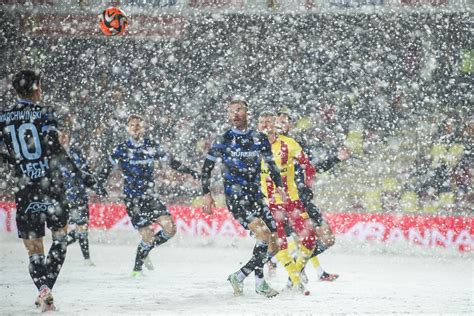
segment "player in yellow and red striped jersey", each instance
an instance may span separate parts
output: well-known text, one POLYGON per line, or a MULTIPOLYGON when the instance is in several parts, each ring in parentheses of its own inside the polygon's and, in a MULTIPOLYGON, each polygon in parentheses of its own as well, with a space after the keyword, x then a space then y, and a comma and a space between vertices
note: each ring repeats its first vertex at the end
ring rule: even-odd
MULTIPOLYGON (((317 256, 332 246, 335 242, 335 237, 330 226, 323 216, 319 208, 313 202, 313 193, 310 186, 305 185, 304 172, 300 172, 302 169, 297 166, 296 181, 300 198, 304 205, 310 218, 313 223, 317 238, 316 247, 310 260, 315 268, 319 278, 322 281, 334 281, 339 277, 337 274, 327 273, 322 267, 317 256)), ((338 150, 337 155, 333 155, 322 161, 318 161, 311 155, 311 151, 302 137, 295 137, 295 139, 302 148, 309 159, 316 169, 317 173, 328 171, 337 164, 348 159, 352 155, 348 149, 343 147, 338 150)), ((279 108, 276 118, 276 129, 278 134, 288 136, 295 119, 294 114, 290 113, 289 108, 279 108)), ((297 239, 296 244, 290 242, 289 246, 290 252, 292 247, 297 249, 297 239)), ((305 275, 304 271, 301 274, 303 280, 305 275)))
POLYGON ((295 178, 295 163, 298 163, 301 167, 305 168, 305 182, 309 185, 315 173, 314 168, 298 143, 290 137, 276 134, 275 127, 275 115, 270 112, 264 112, 260 114, 258 121, 258 127, 259 131, 266 134, 271 144, 271 147, 275 162, 280 170, 282 180, 287 196, 285 203, 276 191, 275 193, 275 185, 270 176, 264 162, 262 161, 261 183, 263 192, 268 201, 269 207, 275 220, 277 227, 278 244, 280 249, 276 257, 283 265, 287 271, 293 286, 303 294, 308 295, 310 292, 305 290, 300 278, 299 274, 302 269, 311 256, 316 246, 316 234, 305 208, 298 195, 298 190, 295 178), (301 240, 300 256, 294 261, 288 250, 288 245, 286 237, 285 224, 286 220, 301 240))

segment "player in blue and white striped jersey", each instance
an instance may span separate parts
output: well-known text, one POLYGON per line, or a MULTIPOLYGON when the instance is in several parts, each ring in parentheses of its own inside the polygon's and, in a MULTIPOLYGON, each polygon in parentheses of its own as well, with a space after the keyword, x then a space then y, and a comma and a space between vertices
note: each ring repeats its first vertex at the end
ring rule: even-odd
POLYGON ((154 163, 159 160, 167 162, 172 168, 180 172, 189 174, 195 179, 199 179, 199 173, 185 166, 164 151, 158 143, 144 136, 145 129, 143 117, 136 115, 131 115, 128 119, 127 128, 130 138, 116 147, 99 174, 99 184, 101 188, 115 165, 119 165, 122 170, 124 181, 124 201, 132 224, 140 233, 142 240, 138 246, 132 276, 138 276, 142 274, 142 268, 145 259, 153 248, 163 244, 176 234, 176 226, 174 220, 164 204, 158 197, 155 191, 154 170, 154 163), (158 223, 162 229, 155 234, 152 228, 152 223, 158 223))
POLYGON ((248 107, 246 102, 242 100, 233 100, 228 107, 228 114, 232 127, 215 140, 205 160, 202 171, 202 180, 204 207, 204 212, 211 213, 215 203, 210 190, 210 178, 217 159, 221 159, 223 166, 224 190, 228 209, 244 228, 250 230, 257 240, 252 257, 249 262, 236 272, 230 275, 228 279, 234 289, 234 295, 239 296, 243 294, 243 281, 251 272, 255 272, 256 282, 256 292, 267 297, 278 296, 278 292, 271 288, 264 279, 263 268, 265 263, 277 250, 275 239, 276 225, 268 207, 265 203, 260 184, 261 162, 262 158, 269 168, 270 176, 277 186, 276 190, 284 199, 286 196, 279 170, 274 161, 270 143, 265 135, 248 127, 248 107))

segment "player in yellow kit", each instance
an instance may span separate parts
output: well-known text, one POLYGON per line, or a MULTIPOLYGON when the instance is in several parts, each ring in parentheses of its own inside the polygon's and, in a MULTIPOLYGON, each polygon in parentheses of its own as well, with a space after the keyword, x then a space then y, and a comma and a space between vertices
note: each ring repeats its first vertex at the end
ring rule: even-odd
MULTIPOLYGON (((319 278, 322 281, 333 281, 340 277, 336 274, 328 273, 322 268, 317 256, 333 245, 335 241, 335 236, 326 220, 324 219, 320 210, 312 201, 313 197, 313 193, 310 186, 305 185, 304 180, 304 173, 300 173, 297 165, 297 174, 296 179, 299 195, 312 222, 317 236, 316 247, 310 260, 315 268, 319 278)), ((311 156, 311 151, 302 137, 293 138, 298 142, 318 173, 327 171, 339 163, 348 159, 351 154, 349 150, 343 147, 338 150, 337 155, 332 155, 322 161, 317 161, 311 156)), ((290 131, 295 119, 288 108, 279 108, 275 122, 277 133, 283 135, 289 135, 290 131)), ((289 245, 290 253, 292 248, 298 247, 298 241, 290 242, 289 245)), ((306 276, 303 269, 301 276, 303 280, 306 276)))
POLYGON ((258 128, 260 132, 267 134, 275 161, 280 170, 282 181, 288 198, 285 203, 275 190, 275 185, 270 177, 264 162, 262 160, 262 172, 261 179, 262 191, 267 199, 271 211, 276 223, 279 248, 280 249, 276 257, 283 265, 287 271, 294 287, 303 294, 308 295, 309 291, 305 290, 300 278, 299 274, 302 269, 313 253, 316 243, 316 234, 305 208, 298 195, 298 190, 295 179, 295 161, 305 169, 306 180, 307 184, 312 181, 315 171, 301 147, 296 141, 289 137, 281 135, 277 135, 275 129, 275 115, 270 112, 264 112, 260 114, 258 121, 258 128), (301 241, 300 256, 294 261, 288 250, 288 245, 286 237, 285 224, 286 220, 288 222, 301 241))

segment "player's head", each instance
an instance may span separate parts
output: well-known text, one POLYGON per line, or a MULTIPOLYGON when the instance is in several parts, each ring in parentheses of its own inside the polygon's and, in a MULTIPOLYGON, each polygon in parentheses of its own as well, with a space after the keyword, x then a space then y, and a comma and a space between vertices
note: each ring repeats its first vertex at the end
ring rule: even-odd
POLYGON ((234 127, 241 130, 245 130, 247 128, 248 124, 247 115, 248 117, 248 105, 246 101, 237 99, 238 100, 233 100, 229 103, 228 108, 228 116, 231 123, 234 127))
POLYGON ((275 115, 273 112, 269 111, 265 111, 261 112, 258 118, 258 125, 257 127, 259 131, 267 135, 271 135, 275 133, 275 115))
POLYGON ((285 107, 286 108, 281 108, 278 110, 275 122, 276 130, 277 128, 278 133, 285 135, 287 135, 289 132, 292 126, 293 122, 293 117, 289 109, 285 107))
POLYGON ((17 94, 21 98, 28 99, 34 101, 40 101, 42 96, 41 83, 41 75, 38 71, 30 70, 22 70, 15 74, 13 78, 13 86, 17 94))
POLYGON ((128 117, 127 122, 127 131, 132 138, 136 140, 140 140, 143 137, 145 129, 145 125, 144 118, 139 115, 133 114, 128 117))

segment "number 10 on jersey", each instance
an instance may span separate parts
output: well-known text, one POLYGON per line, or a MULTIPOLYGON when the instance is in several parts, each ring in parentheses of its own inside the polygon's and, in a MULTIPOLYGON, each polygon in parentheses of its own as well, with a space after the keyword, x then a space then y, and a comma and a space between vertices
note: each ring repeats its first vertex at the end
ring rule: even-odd
POLYGON ((42 150, 39 135, 37 129, 35 125, 31 123, 25 123, 16 128, 15 125, 7 125, 5 129, 9 134, 10 132, 13 148, 17 159, 35 160, 41 158, 42 150))

